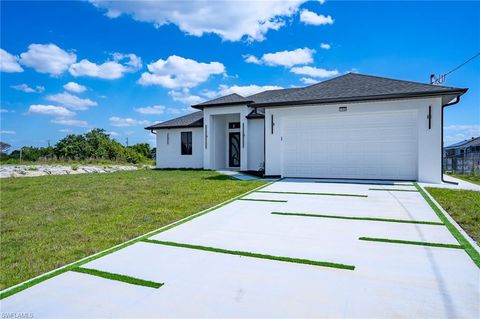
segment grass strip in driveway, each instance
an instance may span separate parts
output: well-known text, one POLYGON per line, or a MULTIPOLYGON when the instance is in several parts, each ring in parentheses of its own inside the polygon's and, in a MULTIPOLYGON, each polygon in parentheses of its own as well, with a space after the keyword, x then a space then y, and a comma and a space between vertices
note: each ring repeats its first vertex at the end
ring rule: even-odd
POLYGON ((336 196, 355 197, 368 197, 368 195, 358 194, 353 194, 335 193, 331 193, 311 192, 294 192, 274 191, 254 191, 257 193, 264 193, 283 194, 303 195, 309 195, 328 196, 336 196))
POLYGON ((169 246, 185 248, 226 254, 249 257, 272 260, 286 262, 303 264, 326 267, 342 269, 349 270, 354 270, 355 266, 343 264, 321 261, 317 261, 305 259, 288 257, 276 256, 269 255, 265 254, 254 253, 241 251, 229 250, 220 248, 187 244, 173 242, 145 239, 144 242, 169 246))
POLYGON ((389 183, 373 182, 353 181, 349 182, 345 181, 315 181, 315 183, 324 183, 343 184, 363 185, 388 186, 415 186, 412 184, 404 184, 400 183, 400 184, 389 183))
POLYGON ((414 183, 415 186, 425 200, 440 219, 445 225, 450 232, 463 247, 466 252, 477 266, 480 269, 480 254, 472 245, 454 225, 450 221, 426 193, 418 184, 419 183, 414 183))
POLYGON ((426 221, 392 219, 382 218, 368 217, 346 216, 335 215, 315 214, 300 213, 278 212, 272 212, 271 214, 277 215, 292 216, 312 217, 327 218, 339 219, 352 220, 375 221, 385 222, 406 223, 415 224, 438 225, 444 225, 442 222, 426 221))
POLYGON ((265 199, 253 199, 245 198, 241 198, 238 200, 248 201, 252 201, 269 202, 287 202, 287 200, 281 200, 265 199))
POLYGON ((369 190, 378 191, 393 191, 410 192, 419 192, 416 190, 399 189, 395 189, 379 188, 369 188, 369 190))
POLYGON ((102 271, 94 269, 77 267, 77 268, 72 269, 72 271, 91 275, 107 279, 119 281, 135 285, 148 287, 157 289, 164 285, 164 283, 159 283, 128 276, 119 274, 102 271))
POLYGON ((266 187, 276 182, 275 180, 264 185, 258 187, 243 194, 241 194, 219 204, 169 224, 147 233, 115 246, 105 250, 84 258, 72 263, 43 274, 21 283, 6 289, 0 292, 0 300, 8 297, 42 282, 76 268, 82 265, 115 252, 139 242, 152 236, 168 230, 224 206, 236 200, 254 192, 259 189, 266 187))
POLYGON ((377 242, 391 243, 404 244, 435 247, 450 248, 459 249, 463 249, 462 245, 452 244, 434 243, 428 242, 410 241, 404 240, 400 240, 383 238, 361 237, 360 236, 359 240, 377 242))

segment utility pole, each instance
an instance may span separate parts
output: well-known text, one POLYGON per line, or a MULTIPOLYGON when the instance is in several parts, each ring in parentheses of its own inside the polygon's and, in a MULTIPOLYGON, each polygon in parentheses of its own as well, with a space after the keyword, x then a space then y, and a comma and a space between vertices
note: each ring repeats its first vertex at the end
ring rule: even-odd
POLYGON ((128 137, 126 137, 126 145, 128 148, 129 144, 128 137))

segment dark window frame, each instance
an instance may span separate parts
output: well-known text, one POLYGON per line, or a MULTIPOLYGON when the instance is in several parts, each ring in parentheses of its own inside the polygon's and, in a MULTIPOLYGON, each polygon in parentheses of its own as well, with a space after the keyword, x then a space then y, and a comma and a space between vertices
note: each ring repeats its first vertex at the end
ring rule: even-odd
POLYGON ((193 145, 192 141, 193 135, 192 131, 184 131, 186 132, 181 132, 181 140, 180 138, 181 144, 181 155, 192 155, 193 151, 193 145))

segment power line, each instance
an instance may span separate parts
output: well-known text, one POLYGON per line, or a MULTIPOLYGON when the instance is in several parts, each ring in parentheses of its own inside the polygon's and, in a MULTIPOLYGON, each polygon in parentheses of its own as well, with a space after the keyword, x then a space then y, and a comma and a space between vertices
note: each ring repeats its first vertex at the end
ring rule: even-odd
POLYGON ((437 78, 436 79, 434 74, 431 74, 430 80, 431 84, 440 84, 444 82, 447 75, 448 75, 454 72, 465 65, 473 60, 479 56, 480 56, 480 51, 473 56, 468 59, 464 62, 457 66, 451 70, 441 75, 437 78))

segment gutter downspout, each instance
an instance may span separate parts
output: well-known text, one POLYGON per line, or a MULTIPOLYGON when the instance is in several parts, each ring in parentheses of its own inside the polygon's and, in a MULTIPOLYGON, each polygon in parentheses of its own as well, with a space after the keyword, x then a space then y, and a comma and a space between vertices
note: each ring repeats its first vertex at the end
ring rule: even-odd
POLYGON ((460 96, 457 96, 455 101, 442 105, 441 112, 441 182, 449 184, 458 185, 458 183, 456 182, 449 181, 445 180, 443 176, 444 168, 443 154, 444 146, 444 113, 443 111, 445 107, 454 105, 460 102, 460 96))

